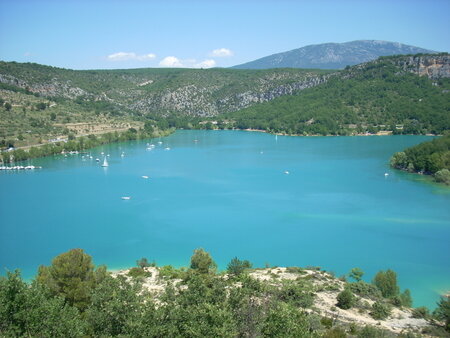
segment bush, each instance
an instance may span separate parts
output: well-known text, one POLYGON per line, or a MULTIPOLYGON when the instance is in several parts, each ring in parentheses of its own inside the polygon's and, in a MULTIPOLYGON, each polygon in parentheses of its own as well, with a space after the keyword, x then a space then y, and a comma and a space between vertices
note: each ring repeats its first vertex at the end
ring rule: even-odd
POLYGON ((309 335, 309 326, 306 315, 294 307, 285 303, 278 303, 274 308, 270 309, 267 316, 262 325, 262 331, 261 329, 262 336, 269 337, 305 337, 309 335))
POLYGON ((147 258, 144 257, 139 260, 136 261, 137 266, 141 268, 150 267, 156 267, 156 263, 157 262, 153 261, 150 263, 147 258))
POLYGON ((409 290, 410 289, 405 289, 405 291, 400 295, 401 305, 405 307, 412 307, 413 300, 412 299, 411 294, 409 290))
POLYGON ((434 176, 436 182, 443 183, 449 185, 450 185, 450 171, 447 169, 443 169, 438 171, 437 171, 434 176))
POLYGON ((379 271, 374 278, 373 283, 381 292, 384 298, 390 298, 399 295, 399 288, 397 284, 397 276, 395 272, 389 269, 386 271, 379 271))
POLYGON ((287 267, 286 270, 286 272, 291 273, 306 274, 306 273, 302 268, 298 267, 287 267))
POLYGON ((172 266, 171 265, 167 265, 159 268, 159 276, 162 277, 166 277, 170 279, 186 279, 187 275, 187 270, 186 272, 185 268, 176 269, 172 266))
POLYGON ((303 285, 297 283, 289 282, 285 282, 278 292, 278 297, 281 301, 293 304, 295 306, 304 308, 308 308, 312 306, 314 302, 314 294, 310 291, 303 285))
POLYGON ((421 306, 423 307, 419 307, 412 310, 412 317, 415 318, 423 318, 425 319, 429 317, 429 311, 427 307, 421 306))
POLYGON ((351 278, 358 282, 361 281, 363 274, 364 276, 364 271, 361 269, 357 267, 355 268, 354 268, 350 271, 349 276, 351 278))
POLYGON ((327 317, 323 317, 320 321, 323 326, 328 329, 330 329, 333 325, 333 321, 332 319, 327 317))
POLYGON ((437 308, 434 312, 434 316, 439 320, 441 320, 445 322, 445 329, 450 332, 450 297, 442 297, 438 304, 437 308))
POLYGON ((366 326, 362 329, 361 329, 357 336, 359 338, 378 338, 387 337, 387 336, 384 331, 383 331, 371 326, 366 326))
POLYGON ((199 248, 194 250, 194 254, 191 258, 191 269, 192 269, 200 273, 207 273, 214 272, 217 267, 216 263, 213 260, 210 254, 203 249, 199 248))
POLYGON ((337 327, 336 327, 326 331, 323 336, 325 338, 346 338, 347 336, 346 332, 341 328, 337 327))
POLYGON ((362 297, 366 297, 373 300, 377 300, 383 297, 379 289, 374 285, 367 283, 363 281, 360 281, 355 283, 351 283, 348 285, 350 290, 355 294, 356 294, 362 297))
POLYGON ((355 298, 353 294, 350 290, 346 288, 346 289, 339 293, 337 297, 337 306, 342 309, 349 309, 353 306, 355 302, 355 298))
POLYGON ((136 267, 134 267, 130 269, 128 273, 128 276, 130 276, 134 278, 145 277, 151 277, 151 272, 146 271, 142 268, 136 267))
POLYGON ((370 314, 374 319, 381 320, 388 318, 391 313, 391 307, 387 304, 379 302, 375 302, 372 306, 372 310, 370 314))
POLYGON ((227 268, 227 272, 232 275, 236 276, 240 276, 241 274, 245 272, 245 270, 252 268, 252 264, 247 260, 242 261, 235 257, 228 263, 227 268))

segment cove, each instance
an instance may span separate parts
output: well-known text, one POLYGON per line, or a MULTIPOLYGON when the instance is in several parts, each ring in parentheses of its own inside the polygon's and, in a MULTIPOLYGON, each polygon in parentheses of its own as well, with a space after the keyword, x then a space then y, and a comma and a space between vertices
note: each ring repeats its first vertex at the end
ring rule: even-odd
POLYGON ((340 276, 356 266, 365 271, 364 279, 369 282, 377 271, 391 269, 397 272, 401 287, 411 289, 415 307, 424 305, 434 308, 440 293, 450 290, 450 191, 419 176, 389 169, 389 157, 395 152, 430 139, 425 136, 343 137, 292 137, 240 131, 178 131, 166 138, 109 145, 90 150, 93 160, 79 155, 58 156, 34 160, 28 163, 44 167, 38 171, 0 172, 0 266, 3 272, 19 268, 27 279, 34 276, 40 264, 49 265, 53 257, 72 248, 82 248, 93 257, 96 264, 106 264, 110 269, 133 266, 138 258, 145 257, 162 265, 187 266, 193 250, 201 246, 211 253, 222 270, 234 256, 249 260, 256 266, 319 266, 340 276), (103 169, 101 151, 108 155, 109 167, 103 169))

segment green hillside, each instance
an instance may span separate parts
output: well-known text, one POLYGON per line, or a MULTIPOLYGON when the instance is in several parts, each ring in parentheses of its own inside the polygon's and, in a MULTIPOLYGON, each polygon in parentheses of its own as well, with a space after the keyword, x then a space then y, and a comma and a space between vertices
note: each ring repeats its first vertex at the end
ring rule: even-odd
MULTIPOLYGON (((450 129, 450 74, 442 73, 445 77, 430 78, 426 76, 419 76, 420 66, 416 73, 409 63, 404 62, 405 57, 386 57, 370 63, 348 68, 332 77, 324 84, 299 92, 294 95, 281 97, 269 102, 259 104, 225 116, 234 120, 236 127, 244 129, 249 128, 266 130, 271 132, 304 135, 348 135, 364 133, 375 133, 379 131, 390 131, 396 134, 440 134, 450 129)), ((448 61, 448 55, 443 57, 448 61)))
POLYGON ((297 90, 320 83, 326 71, 289 69, 259 70, 199 69, 145 69, 76 71, 34 64, 24 64, 12 62, 0 62, 0 140, 18 146, 33 144, 71 132, 77 135, 97 132, 123 130, 129 127, 139 128, 146 120, 172 116, 211 116, 240 109, 259 102, 267 101, 279 96, 290 94, 297 90), (82 128, 75 124, 81 122, 90 124, 82 128))
POLYGON ((398 169, 414 172, 429 174, 433 174, 436 181, 450 185, 450 134, 443 137, 428 141, 394 154, 391 159, 391 166, 398 169))

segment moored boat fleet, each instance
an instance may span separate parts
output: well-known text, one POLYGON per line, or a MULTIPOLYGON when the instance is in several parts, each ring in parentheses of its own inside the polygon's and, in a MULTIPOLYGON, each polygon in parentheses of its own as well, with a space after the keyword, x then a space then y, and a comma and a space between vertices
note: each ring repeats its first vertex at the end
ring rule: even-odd
POLYGON ((39 166, 30 165, 28 166, 0 166, 0 170, 29 170, 40 169, 43 167, 39 166))

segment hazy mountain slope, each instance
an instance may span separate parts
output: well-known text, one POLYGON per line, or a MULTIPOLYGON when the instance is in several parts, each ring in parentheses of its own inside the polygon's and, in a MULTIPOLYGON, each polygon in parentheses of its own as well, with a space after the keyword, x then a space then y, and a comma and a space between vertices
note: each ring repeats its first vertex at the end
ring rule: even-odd
POLYGON ((232 67, 238 69, 259 69, 282 68, 307 68, 330 69, 341 69, 349 65, 354 65, 373 60, 381 56, 405 54, 433 53, 433 51, 424 49, 395 42, 372 40, 360 40, 344 43, 330 43, 311 45, 285 52, 275 54, 268 56, 246 63, 232 67))

